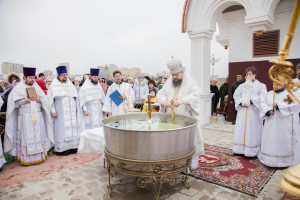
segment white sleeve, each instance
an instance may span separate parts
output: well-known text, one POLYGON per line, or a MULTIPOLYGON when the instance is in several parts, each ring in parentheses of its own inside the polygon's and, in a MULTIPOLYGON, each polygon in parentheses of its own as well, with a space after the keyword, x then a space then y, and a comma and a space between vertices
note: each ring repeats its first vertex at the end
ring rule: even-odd
POLYGON ((112 101, 109 96, 110 96, 110 95, 112 91, 111 92, 111 87, 109 87, 107 91, 106 97, 104 98, 104 102, 102 110, 104 112, 111 113, 112 111, 112 101))
POLYGON ((280 114, 284 117, 286 117, 286 116, 294 114, 294 113, 299 111, 300 107, 300 104, 298 102, 294 101, 293 103, 289 104, 286 102, 281 101, 283 102, 278 102, 277 105, 279 109, 280 114))
POLYGON ((242 103, 242 85, 243 84, 239 85, 237 89, 235 91, 233 97, 235 101, 235 109, 238 110, 239 110, 243 107, 239 104, 242 103))
POLYGON ((157 95, 157 99, 159 104, 162 105, 166 100, 167 102, 167 96, 166 98, 165 92, 166 88, 164 87, 160 90, 159 91, 157 95))
POLYGON ((260 105, 261 109, 260 116, 263 120, 264 118, 265 120, 266 116, 265 114, 269 111, 273 109, 273 106, 272 105, 268 105, 267 101, 268 97, 268 93, 264 94, 262 94, 260 100, 260 105))
POLYGON ((56 113, 56 110, 54 104, 51 106, 51 113, 54 114, 56 113))
POLYGON ((83 105, 82 110, 83 108, 83 112, 87 111, 87 106, 85 105, 83 105))
POLYGON ((25 99, 20 99, 22 100, 17 100, 16 103, 16 107, 21 107, 19 106, 25 105, 25 99))
POLYGON ((256 109, 259 110, 261 109, 260 104, 261 96, 263 96, 267 94, 266 84, 265 86, 265 84, 261 84, 260 90, 258 95, 252 95, 251 100, 256 109))

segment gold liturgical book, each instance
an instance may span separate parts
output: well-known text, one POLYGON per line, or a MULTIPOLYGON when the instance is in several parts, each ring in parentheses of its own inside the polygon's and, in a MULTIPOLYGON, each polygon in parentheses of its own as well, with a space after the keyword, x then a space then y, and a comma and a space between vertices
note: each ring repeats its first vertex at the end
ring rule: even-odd
POLYGON ((26 88, 27 93, 28 97, 30 100, 34 100, 38 98, 36 91, 34 87, 30 87, 32 88, 26 88))

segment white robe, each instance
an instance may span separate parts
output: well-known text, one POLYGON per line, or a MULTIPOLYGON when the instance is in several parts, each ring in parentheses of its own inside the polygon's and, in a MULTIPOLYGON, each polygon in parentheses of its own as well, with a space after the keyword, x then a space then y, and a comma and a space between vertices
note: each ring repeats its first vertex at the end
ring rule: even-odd
MULTIPOLYGON (((0 136, 0 170, 6 162, 4 157, 3 152, 1 138, 0 136)), ((0 110, 4 102, 3 101, 1 97, 0 98, 0 110)))
POLYGON ((258 156, 261 163, 270 167, 287 167, 292 165, 294 154, 295 144, 296 146, 295 134, 293 131, 293 113, 299 110, 299 104, 295 102, 291 104, 284 102, 284 100, 287 96, 289 92, 285 91, 279 93, 275 93, 275 102, 278 106, 279 110, 274 109, 274 115, 266 116, 266 113, 271 110, 273 110, 273 101, 274 91, 269 91, 265 96, 261 98, 261 118, 265 120, 262 136, 261 143, 261 150, 258 156))
POLYGON ((6 115, 5 135, 4 142, 4 152, 17 157, 21 164, 26 165, 38 164, 39 163, 44 162, 47 156, 47 152, 54 144, 52 121, 48 104, 48 100, 42 89, 34 82, 33 86, 26 85, 24 81, 23 81, 13 88, 9 96, 8 101, 8 105, 6 115), (29 104, 25 104, 24 99, 27 97, 26 88, 34 87, 39 98, 40 98, 40 102, 32 102, 29 104))
POLYGON ((102 107, 105 96, 104 92, 100 84, 101 83, 95 84, 93 84, 90 79, 87 79, 84 83, 79 92, 80 104, 80 110, 81 108, 83 112, 88 110, 89 114, 88 116, 82 116, 84 119, 85 130, 90 129, 99 128, 101 125, 101 121, 103 117, 102 107))
POLYGON ((238 112, 237 115, 235 128, 234 139, 233 152, 237 154, 243 154, 249 157, 253 157, 257 156, 260 150, 262 129, 262 120, 260 117, 260 109, 261 111, 260 100, 261 96, 267 94, 266 85, 261 83, 257 80, 253 81, 253 86, 250 98, 253 104, 251 104, 248 108, 244 107, 239 104, 243 102, 243 87, 245 83, 241 84, 235 91, 234 96, 235 103, 235 107, 238 112), (246 133, 245 130, 245 122, 246 124, 246 133), (247 113, 247 121, 246 118, 246 111, 247 113), (245 144, 243 143, 245 138, 245 144))
POLYGON ((62 83, 55 77, 48 90, 47 95, 49 99, 49 103, 51 110, 51 114, 56 113, 58 118, 53 118, 54 122, 54 130, 55 142, 54 151, 59 152, 63 152, 70 149, 74 149, 78 148, 79 142, 79 136, 80 132, 84 130, 84 125, 82 119, 82 111, 79 107, 79 102, 78 93, 76 89, 68 78, 66 83, 62 83))
MULTIPOLYGON (((198 119, 200 111, 200 97, 201 91, 199 87, 197 86, 197 82, 188 74, 184 73, 181 85, 177 93, 177 99, 183 101, 183 104, 176 108, 174 108, 175 114, 179 114, 197 118, 198 119)), ((195 134, 195 141, 194 141, 196 148, 196 152, 192 161, 192 169, 198 168, 198 159, 199 155, 203 155, 204 153, 203 139, 202 138, 200 123, 198 123, 197 128, 195 134)), ((159 103, 162 104, 166 101, 169 102, 173 99, 175 89, 172 82, 171 78, 167 80, 162 89, 158 92, 157 97, 159 103)), ((161 112, 171 113, 171 108, 166 108, 162 107, 161 112)))
POLYGON ((113 114, 111 115, 113 116, 123 114, 125 114, 128 109, 128 97, 129 99, 129 109, 132 109, 133 107, 134 97, 134 93, 132 88, 130 84, 123 82, 120 84, 113 83, 108 89, 104 102, 103 109, 101 109, 105 112, 113 114), (125 95, 124 94, 126 95, 125 105, 123 102, 118 106, 111 100, 110 95, 116 90, 118 90, 121 95, 125 95))
MULTIPOLYGON (((300 163, 300 120, 299 113, 300 115, 300 110, 299 108, 297 113, 296 111, 293 115, 293 130, 296 135, 295 136, 296 143, 295 146, 294 156, 293 165, 300 163)), ((300 97, 300 88, 298 88, 295 93, 296 94, 299 99, 300 97)), ((294 82, 300 82, 300 81, 297 77, 296 79, 295 77, 294 82)))

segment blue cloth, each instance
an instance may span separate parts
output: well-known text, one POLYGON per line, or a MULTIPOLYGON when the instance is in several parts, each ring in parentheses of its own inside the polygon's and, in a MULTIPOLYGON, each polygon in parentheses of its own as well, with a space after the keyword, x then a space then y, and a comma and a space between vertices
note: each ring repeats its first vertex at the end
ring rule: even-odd
POLYGON ((23 75, 26 76, 35 76, 36 70, 36 68, 28 67, 23 67, 23 75))
POLYGON ((109 96, 116 105, 119 106, 122 102, 123 100, 118 97, 121 96, 121 95, 118 90, 114 90, 116 91, 112 92, 110 96, 109 96))
POLYGON ((90 68, 90 76, 99 76, 99 73, 100 69, 94 68, 90 68))
POLYGON ((63 73, 67 73, 67 67, 65 66, 60 66, 56 68, 57 72, 58 76, 59 75, 63 73))

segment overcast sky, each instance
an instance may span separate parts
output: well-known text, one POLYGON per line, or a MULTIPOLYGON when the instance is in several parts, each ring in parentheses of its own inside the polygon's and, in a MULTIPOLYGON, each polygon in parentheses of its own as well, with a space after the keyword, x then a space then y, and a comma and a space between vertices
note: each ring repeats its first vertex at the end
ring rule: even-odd
MULTIPOLYGON (((0 0, 0 62, 12 62, 37 67, 37 73, 48 69, 54 71, 58 64, 62 62, 70 62, 71 74, 82 74, 88 72, 90 67, 108 64, 115 64, 120 67, 139 67, 144 72, 155 73, 167 69, 166 63, 172 55, 182 60, 184 66, 190 71, 190 40, 187 35, 181 33, 182 12, 185 0, 0 0)), ((228 52, 223 49, 220 44, 212 41, 212 53, 221 58, 221 62, 215 64, 215 74, 228 75, 228 52)))

